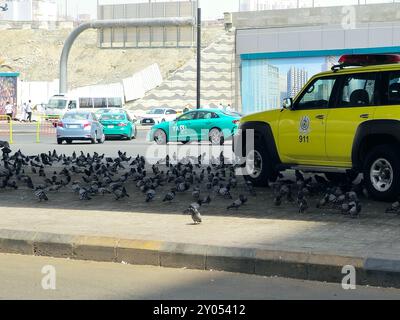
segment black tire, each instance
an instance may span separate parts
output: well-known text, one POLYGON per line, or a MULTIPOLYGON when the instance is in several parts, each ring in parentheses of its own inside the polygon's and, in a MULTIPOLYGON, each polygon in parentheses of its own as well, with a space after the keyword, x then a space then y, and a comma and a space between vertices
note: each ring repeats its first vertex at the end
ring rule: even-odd
POLYGON ((97 140, 97 131, 95 134, 95 137, 91 139, 91 144, 96 144, 97 140))
POLYGON ((331 182, 336 183, 351 183, 355 181, 359 175, 359 173, 358 172, 350 171, 351 172, 343 173, 337 173, 331 172, 325 173, 325 177, 331 182))
POLYGON ((209 141, 210 141, 212 145, 220 145, 220 146, 224 145, 225 141, 224 135, 223 135, 222 131, 218 128, 212 128, 209 133, 209 141), (219 137, 218 141, 212 138, 213 132, 217 132, 218 131, 220 136, 219 137))
POLYGON ((62 145, 63 141, 63 139, 57 139, 57 143, 58 145, 62 145))
POLYGON ((70 139, 68 139, 66 140, 67 144, 72 144, 72 140, 70 139))
POLYGON ((137 129, 135 126, 134 135, 132 138, 132 140, 135 140, 137 137, 137 129))
POLYGON ((400 190, 400 153, 396 150, 397 146, 391 145, 382 145, 376 147, 369 151, 365 159, 364 166, 364 178, 368 192, 375 199, 379 201, 393 201, 398 198, 400 190))
MULTIPOLYGON (((274 169, 269 156, 267 152, 266 147, 260 140, 256 140, 254 148, 255 150, 251 151, 247 154, 246 159, 256 158, 260 157, 260 159, 254 159, 254 166, 259 166, 261 163, 261 168, 258 173, 254 175, 250 174, 244 177, 245 179, 252 182, 254 186, 259 187, 266 187, 269 185, 269 181, 274 182, 277 180, 278 174, 274 169)), ((245 170, 249 170, 251 168, 248 168, 249 163, 247 163, 245 170)))
POLYGON ((103 144, 105 141, 105 136, 103 133, 103 137, 97 140, 98 144, 103 144))
POLYGON ((160 129, 158 129, 154 134, 153 140, 159 145, 164 145, 168 144, 168 140, 167 135, 164 130, 160 129), (157 139, 158 134, 162 135, 162 139, 161 140, 157 139))

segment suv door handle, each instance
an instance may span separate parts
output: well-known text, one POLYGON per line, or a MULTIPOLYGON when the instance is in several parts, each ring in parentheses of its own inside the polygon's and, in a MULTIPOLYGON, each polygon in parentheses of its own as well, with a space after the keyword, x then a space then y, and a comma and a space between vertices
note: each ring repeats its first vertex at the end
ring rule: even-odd
POLYGON ((368 119, 370 116, 370 114, 362 114, 361 113, 360 118, 364 119, 368 119))
POLYGON ((317 114, 316 119, 323 120, 325 119, 325 115, 318 115, 317 114))

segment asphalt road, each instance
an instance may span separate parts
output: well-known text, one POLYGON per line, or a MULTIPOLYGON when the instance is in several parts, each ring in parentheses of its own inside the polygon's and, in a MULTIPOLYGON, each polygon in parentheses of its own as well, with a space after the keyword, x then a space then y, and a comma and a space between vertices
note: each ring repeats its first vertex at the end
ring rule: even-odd
MULTIPOLYGON (((13 129, 13 139, 12 150, 16 151, 20 150, 27 155, 34 155, 39 153, 51 151, 55 149, 58 153, 70 155, 74 152, 78 152, 91 153, 96 152, 110 156, 116 156, 118 151, 127 152, 127 154, 135 156, 138 154, 145 156, 148 160, 165 158, 167 154, 172 155, 176 153, 179 159, 189 155, 196 157, 201 154, 205 153, 218 157, 221 151, 224 151, 225 156, 228 158, 232 157, 232 142, 228 140, 223 147, 215 146, 211 146, 209 142, 197 143, 191 143, 187 145, 183 145, 179 143, 172 143, 167 146, 159 146, 153 142, 149 141, 149 136, 150 128, 139 128, 137 139, 130 141, 118 139, 107 140, 104 144, 97 144, 93 145, 88 142, 75 142, 71 145, 64 144, 59 146, 56 141, 56 135, 55 130, 52 126, 42 127, 40 134, 40 142, 37 143, 36 124, 14 124, 13 129)), ((0 122, 0 140, 5 140, 9 141, 9 134, 6 123, 0 122)))
POLYGON ((109 299, 151 300, 155 299, 166 300, 186 300, 227 299, 231 300, 266 299, 270 300, 281 299, 321 299, 325 300, 336 299, 400 299, 400 290, 359 287, 352 291, 345 291, 338 285, 278 278, 270 278, 230 273, 198 271, 179 269, 174 269, 106 263, 84 262, 59 259, 25 256, 0 254, 0 299, 96 299, 100 300, 109 299), (44 290, 42 286, 43 282, 48 289, 44 290), (54 273, 56 278, 50 278, 54 273), (50 289, 55 285, 55 290, 50 289))

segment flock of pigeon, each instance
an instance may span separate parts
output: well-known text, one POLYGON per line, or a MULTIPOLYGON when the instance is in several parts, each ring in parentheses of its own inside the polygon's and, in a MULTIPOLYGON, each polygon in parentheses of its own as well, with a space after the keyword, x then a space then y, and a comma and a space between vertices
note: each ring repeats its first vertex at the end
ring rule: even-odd
MULTIPOLYGON (((128 184, 134 184, 139 192, 143 194, 143 200, 147 203, 157 200, 157 192, 168 190, 161 198, 164 203, 171 203, 181 194, 191 194, 193 201, 184 212, 192 217, 194 224, 202 224, 201 208, 217 199, 233 202, 225 209, 238 210, 249 202, 248 197, 257 198, 257 193, 252 183, 244 179, 239 183, 240 179, 236 174, 236 164, 228 164, 222 152, 218 159, 212 157, 209 165, 205 164, 206 153, 196 158, 190 157, 177 161, 176 155, 168 156, 151 167, 142 156, 130 157, 120 151, 117 158, 109 158, 97 153, 85 155, 82 151, 79 156, 74 152, 72 156, 60 155, 55 151, 27 157, 20 151, 13 153, 6 141, 0 141, 2 156, 0 163, 0 189, 17 189, 22 185, 32 190, 38 201, 49 201, 49 194, 67 188, 73 191, 81 201, 88 201, 97 196, 113 195, 116 201, 131 197, 127 191, 128 184), (233 189, 242 192, 235 201, 232 195, 233 189), (40 184, 33 183, 39 180, 40 184), (53 168, 59 168, 58 172, 53 168)), ((335 185, 319 175, 306 178, 301 172, 295 171, 295 180, 287 180, 281 175, 278 180, 270 185, 274 193, 274 206, 278 207, 286 203, 296 206, 299 213, 305 213, 310 208, 308 200, 312 197, 321 197, 317 204, 317 208, 335 210, 352 218, 358 218, 362 210, 360 198, 369 196, 362 182, 358 184, 346 183, 335 185)), ((386 212, 400 214, 400 202, 395 202, 386 212)))

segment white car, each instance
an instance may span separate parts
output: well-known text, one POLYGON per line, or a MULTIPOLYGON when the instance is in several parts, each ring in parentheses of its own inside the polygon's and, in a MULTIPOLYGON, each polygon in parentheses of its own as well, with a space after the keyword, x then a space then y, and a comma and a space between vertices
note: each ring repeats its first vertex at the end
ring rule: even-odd
POLYGON ((146 114, 147 115, 142 116, 141 123, 143 125, 154 125, 159 124, 164 122, 168 122, 172 121, 176 119, 178 114, 175 110, 167 108, 158 108, 150 111, 146 114))

